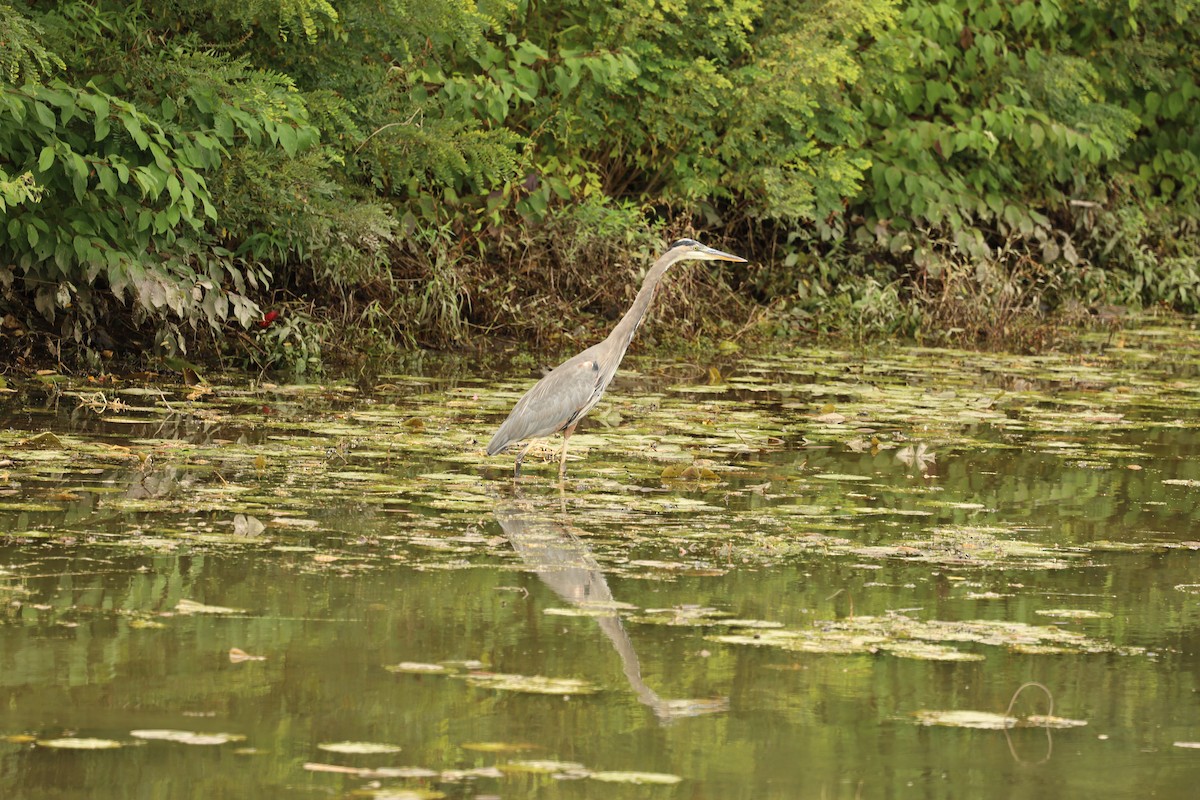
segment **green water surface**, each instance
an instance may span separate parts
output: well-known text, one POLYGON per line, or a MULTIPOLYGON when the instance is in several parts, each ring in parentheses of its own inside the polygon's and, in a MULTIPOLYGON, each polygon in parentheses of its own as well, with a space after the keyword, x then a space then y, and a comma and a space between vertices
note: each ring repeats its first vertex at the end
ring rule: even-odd
POLYGON ((1184 329, 1147 327, 1095 354, 1024 357, 904 348, 872 353, 816 350, 703 364, 633 359, 573 440, 566 483, 558 486, 552 451, 535 451, 514 483, 511 454, 487 459, 482 446, 535 373, 459 365, 452 377, 389 375, 369 386, 179 385, 161 377, 96 382, 47 376, 0 395, 0 798, 933 798, 1194 798, 1200 777, 1200 335, 1184 329))

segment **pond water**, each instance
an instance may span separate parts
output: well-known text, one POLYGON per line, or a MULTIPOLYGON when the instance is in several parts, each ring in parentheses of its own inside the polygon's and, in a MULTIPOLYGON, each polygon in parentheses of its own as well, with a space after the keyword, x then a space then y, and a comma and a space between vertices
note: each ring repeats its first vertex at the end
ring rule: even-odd
POLYGON ((459 365, 459 377, 383 376, 375 386, 177 385, 155 376, 98 382, 50 376, 0 392, 0 798, 829 798, 1194 797, 1200 774, 1200 334, 1147 326, 1089 354, 1024 357, 911 348, 868 353, 822 349, 701 364, 632 359, 573 441, 566 482, 559 486, 551 450, 532 454, 514 483, 511 453, 488 460, 482 446, 535 373, 459 365))

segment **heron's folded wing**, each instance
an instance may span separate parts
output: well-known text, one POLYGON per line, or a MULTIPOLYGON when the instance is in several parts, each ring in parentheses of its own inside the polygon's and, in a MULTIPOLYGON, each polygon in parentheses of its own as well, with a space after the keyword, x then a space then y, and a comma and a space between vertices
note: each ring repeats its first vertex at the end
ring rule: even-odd
POLYGON ((544 377, 521 397, 510 414, 493 437, 488 447, 489 455, 499 452, 514 442, 551 435, 563 429, 592 405, 600 384, 600 371, 598 362, 592 359, 573 359, 556 368, 544 377))

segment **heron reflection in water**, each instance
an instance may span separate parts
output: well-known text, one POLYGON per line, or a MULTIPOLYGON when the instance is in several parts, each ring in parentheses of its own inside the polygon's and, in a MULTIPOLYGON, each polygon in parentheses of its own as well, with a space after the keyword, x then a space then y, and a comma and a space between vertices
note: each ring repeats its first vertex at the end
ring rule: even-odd
POLYGON ((567 523, 558 521, 549 513, 540 513, 527 503, 512 502, 496 506, 494 514, 510 544, 521 559, 554 593, 567 602, 589 611, 620 656, 625 676, 641 703, 651 708, 660 721, 665 721, 726 711, 728 707, 727 699, 663 699, 643 679, 638 656, 616 609, 617 604, 607 583, 603 570, 586 544, 579 539, 567 523))

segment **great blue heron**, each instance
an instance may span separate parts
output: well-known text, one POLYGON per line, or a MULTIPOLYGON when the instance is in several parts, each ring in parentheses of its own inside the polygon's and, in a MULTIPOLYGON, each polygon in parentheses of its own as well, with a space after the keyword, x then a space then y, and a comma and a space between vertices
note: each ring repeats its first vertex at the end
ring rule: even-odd
MULTIPOLYGON (((540 380, 519 399, 512 411, 489 442, 487 452, 489 456, 502 452, 516 442, 539 439, 561 432, 563 437, 559 468, 559 480, 565 476, 567 443, 582 417, 597 404, 613 377, 653 298, 656 289, 664 274, 675 263, 686 260, 715 260, 745 262, 743 258, 708 247, 692 239, 681 239, 674 242, 649 270, 632 305, 606 339, 565 361, 540 380)), ((523 459, 532 445, 533 440, 518 453, 513 476, 519 476, 523 459)))

